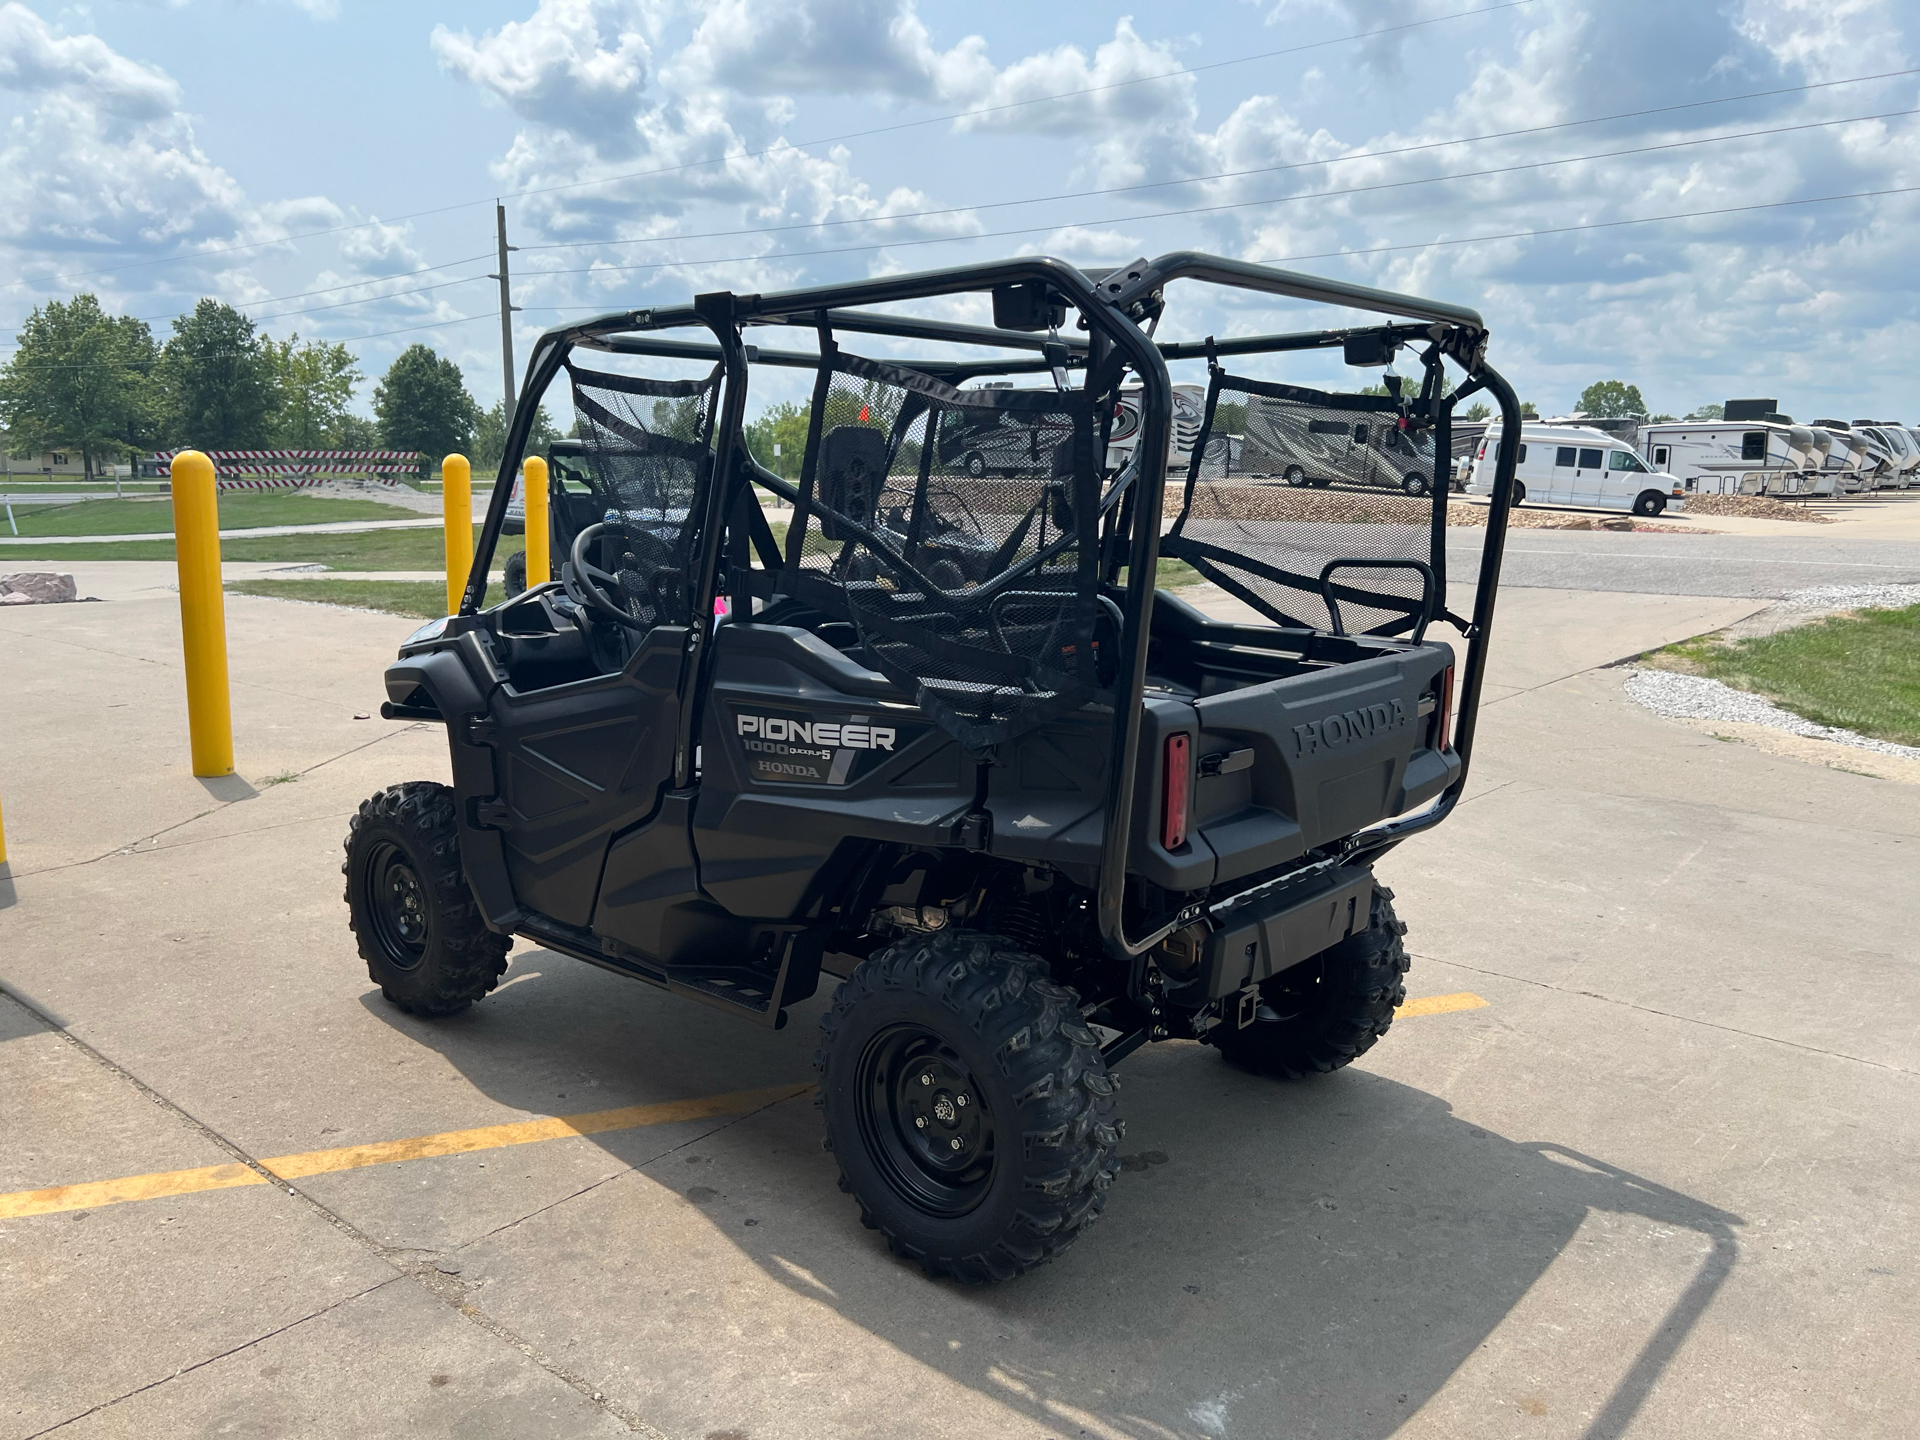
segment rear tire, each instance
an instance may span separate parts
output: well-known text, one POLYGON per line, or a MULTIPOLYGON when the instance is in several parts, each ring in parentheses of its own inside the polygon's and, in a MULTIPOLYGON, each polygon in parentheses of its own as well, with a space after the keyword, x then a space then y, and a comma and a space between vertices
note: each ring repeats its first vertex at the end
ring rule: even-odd
POLYGON ((1406 494, 1413 497, 1420 497, 1428 493, 1429 483, 1427 478, 1416 472, 1409 472, 1403 479, 1401 487, 1406 494))
POLYGON ((506 968, 510 938, 487 929, 460 865, 454 795, 445 785, 417 780, 381 790, 362 804, 350 823, 343 866, 350 925, 371 978, 390 1002, 413 1014, 434 1017, 456 1014, 491 991, 506 968))
POLYGON ((950 930, 897 942, 864 961, 835 992, 815 1058, 828 1147, 841 1165, 841 1186, 859 1200, 864 1224, 881 1231, 894 1254, 918 1262, 928 1274, 976 1284, 1012 1278, 1061 1254, 1100 1214, 1118 1167, 1117 1148, 1125 1126, 1113 1116, 1115 1088, 1094 1033, 1081 1020, 1076 993, 1052 981, 1046 963, 1003 937, 950 930))
POLYGON ((1511 507, 1516 508, 1525 501, 1527 492, 1524 484, 1516 480, 1513 486, 1511 498, 1511 507))
POLYGON ((525 592, 527 588, 527 564, 525 550, 515 552, 506 559, 503 571, 503 584, 505 593, 508 598, 516 597, 525 592))
POLYGON ((1256 1019, 1243 1029, 1230 1029, 1231 1020, 1213 1028, 1206 1036, 1229 1062, 1258 1073, 1292 1079, 1333 1072, 1365 1053, 1391 1026, 1395 1009, 1405 1001, 1404 977, 1411 964, 1401 939, 1407 929, 1394 913, 1391 890, 1375 887, 1370 926, 1311 960, 1263 983, 1256 1019))
POLYGON ((1644 517, 1653 517, 1662 514, 1666 506, 1666 497, 1658 492, 1648 491, 1638 496, 1633 504, 1632 513, 1644 517))
POLYGON ((977 452, 971 452, 964 458, 964 467, 967 474, 971 477, 976 479, 985 477, 988 468, 984 456, 977 452))
POLYGON ((1298 488, 1306 486, 1309 482, 1304 470, 1299 465, 1291 465, 1286 468, 1283 477, 1287 485, 1298 488))

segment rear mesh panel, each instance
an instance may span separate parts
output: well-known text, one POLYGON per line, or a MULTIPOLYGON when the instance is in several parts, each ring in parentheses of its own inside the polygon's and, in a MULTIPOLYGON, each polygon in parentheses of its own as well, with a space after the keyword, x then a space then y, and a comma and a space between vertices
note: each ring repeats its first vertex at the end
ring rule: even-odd
POLYGON ((1102 486, 1093 465, 1096 406, 1083 391, 960 390, 920 374, 831 350, 815 399, 799 504, 789 529, 779 590, 853 622, 872 665, 909 690, 948 732, 976 751, 1002 742, 1055 714, 1103 697, 1118 638, 1099 597, 1097 555, 1102 486))
MULTIPOLYGON (((1403 428, 1398 402, 1386 396, 1343 395, 1217 374, 1178 520, 1162 543, 1162 553, 1185 561, 1276 623, 1352 633, 1402 634, 1414 630, 1430 585, 1423 565, 1444 585, 1445 484, 1436 484, 1434 431, 1403 428), (1351 560, 1417 562, 1395 567, 1337 565, 1351 560), (1338 611, 1330 609, 1322 579, 1331 563, 1331 594, 1338 611), (1409 475, 1430 494, 1407 494, 1409 475)), ((1443 608, 1444 596, 1432 595, 1434 613, 1443 608)))
POLYGON ((654 381, 581 369, 568 365, 585 458, 584 475, 606 528, 592 559, 620 580, 619 598, 629 613, 645 625, 689 623, 696 534, 711 466, 711 437, 722 370, 718 367, 703 381, 654 381))

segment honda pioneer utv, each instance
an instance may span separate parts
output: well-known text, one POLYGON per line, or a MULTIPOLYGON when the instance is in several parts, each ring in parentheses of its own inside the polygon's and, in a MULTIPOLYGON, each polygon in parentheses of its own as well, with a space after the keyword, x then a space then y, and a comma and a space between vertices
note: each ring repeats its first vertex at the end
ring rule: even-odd
POLYGON ((1188 252, 1098 273, 1038 257, 772 294, 717 293, 550 330, 535 347, 459 613, 420 629, 387 670, 384 715, 445 724, 454 784, 402 783, 363 804, 345 844, 349 917, 374 983, 408 1012, 447 1016, 494 989, 513 936, 774 1027, 836 975, 816 1060, 827 1142, 866 1222, 929 1272, 975 1282, 1011 1277, 1055 1256, 1099 1215, 1119 1162, 1114 1066, 1143 1043, 1194 1039, 1257 1073, 1300 1078, 1347 1065, 1386 1032, 1404 995, 1404 928, 1373 868, 1388 849, 1449 815, 1467 775, 1512 484, 1513 446, 1502 446, 1487 524, 1449 540, 1444 470, 1422 497, 1201 479, 1209 438, 1245 434, 1249 416, 1398 427, 1446 466, 1454 406, 1484 389, 1518 436, 1515 392, 1485 363, 1486 327, 1473 310, 1188 252), (558 579, 483 609, 490 563, 537 403, 563 370, 570 380, 581 454, 549 492, 558 579), (1226 339, 1155 340, 1176 281, 1386 316, 1366 326, 1226 339), (797 371, 812 393, 801 473, 787 480, 745 416, 751 382, 797 371), (1382 395, 1335 393, 1276 377, 1282 367, 1387 366, 1404 349, 1420 373, 1382 395), (1169 488, 1170 364, 1206 373, 1204 430, 1169 488), (992 309, 993 326, 929 319, 893 307, 958 296, 992 309), (1162 557, 1197 570, 1210 589, 1155 593, 1162 557), (1123 386, 1140 415, 1136 442, 1109 448, 1123 386), (1438 621, 1455 627, 1466 653, 1427 635, 1438 621), (787 349, 757 345, 776 326, 798 335, 787 349))

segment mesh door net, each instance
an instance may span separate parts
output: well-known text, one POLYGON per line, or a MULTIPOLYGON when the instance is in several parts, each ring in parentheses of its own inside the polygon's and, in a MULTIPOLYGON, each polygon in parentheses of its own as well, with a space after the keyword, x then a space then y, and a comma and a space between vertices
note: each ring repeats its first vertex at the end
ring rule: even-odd
POLYGON ((717 366, 705 380, 657 381, 581 369, 568 364, 585 463, 582 468, 600 520, 606 523, 595 560, 620 580, 619 597, 629 613, 646 625, 689 623, 696 537, 711 467, 711 440, 722 369, 717 366))
POLYGON ((1098 530, 1103 498, 1094 461, 1096 405, 1086 393, 1001 389, 962 391, 926 375, 845 354, 829 344, 814 396, 807 453, 778 589, 852 622, 873 665, 912 694, 942 727, 974 751, 983 751, 1062 711, 1104 698, 1118 638, 1098 586, 1098 530))
POLYGON ((1445 484, 1436 471, 1433 431, 1403 427, 1399 404, 1390 397, 1338 394, 1214 373, 1204 431, 1188 474, 1181 512, 1161 546, 1278 624, 1388 635, 1412 632, 1443 608, 1445 484), (1432 496, 1401 493, 1409 474, 1419 476, 1432 496), (1372 494, 1327 488, 1333 481, 1371 488, 1372 494), (1232 450, 1231 474, 1222 460, 1232 450))

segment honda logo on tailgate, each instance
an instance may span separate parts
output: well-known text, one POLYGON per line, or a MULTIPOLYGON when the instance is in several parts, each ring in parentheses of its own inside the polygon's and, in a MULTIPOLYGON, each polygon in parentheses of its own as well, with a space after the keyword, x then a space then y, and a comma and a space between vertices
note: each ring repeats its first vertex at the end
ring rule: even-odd
POLYGON ((1396 698, 1392 701, 1365 706, 1292 727, 1296 742, 1296 756, 1306 756, 1322 748, 1337 749, 1351 742, 1362 741, 1406 725, 1410 717, 1405 701, 1396 698))

